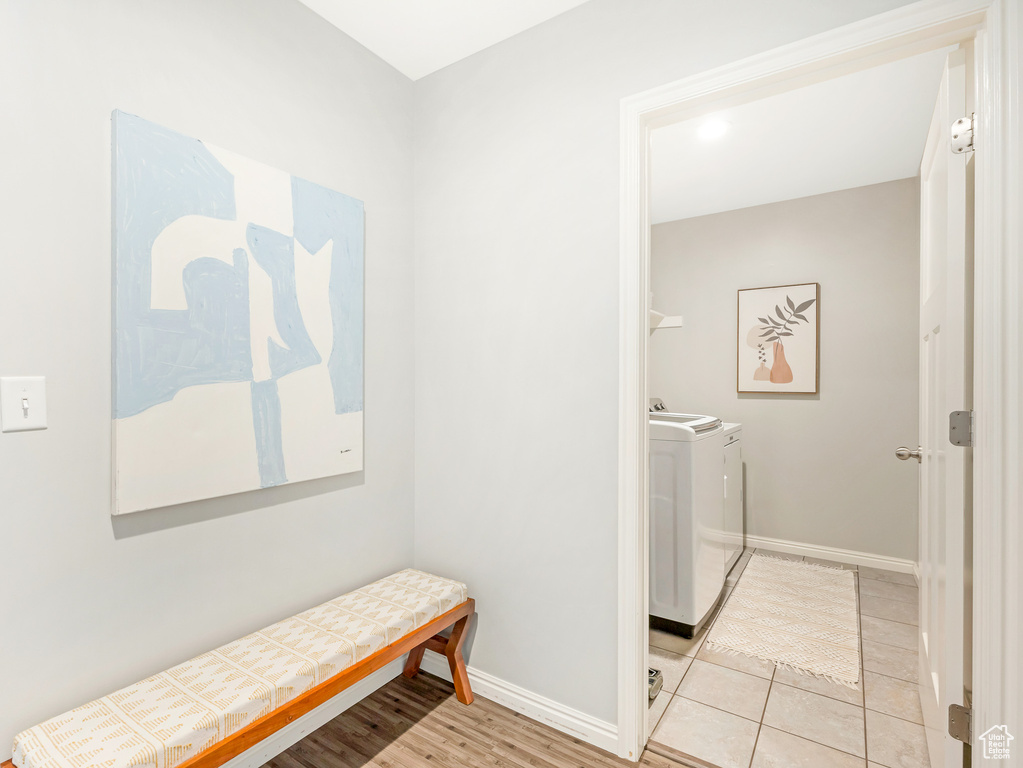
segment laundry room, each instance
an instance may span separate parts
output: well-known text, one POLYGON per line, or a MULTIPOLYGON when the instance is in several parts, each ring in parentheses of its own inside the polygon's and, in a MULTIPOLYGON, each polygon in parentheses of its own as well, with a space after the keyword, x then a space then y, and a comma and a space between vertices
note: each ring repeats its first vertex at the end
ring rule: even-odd
POLYGON ((653 129, 650 136, 650 329, 647 374, 650 414, 649 508, 651 748, 717 765, 746 764, 759 740, 776 752, 820 749, 816 764, 844 765, 844 758, 863 759, 883 712, 926 759, 917 672, 918 476, 913 454, 920 425, 921 166, 946 63, 959 54, 939 49, 715 109, 653 129), (736 737, 730 745, 719 737, 723 727, 736 737))

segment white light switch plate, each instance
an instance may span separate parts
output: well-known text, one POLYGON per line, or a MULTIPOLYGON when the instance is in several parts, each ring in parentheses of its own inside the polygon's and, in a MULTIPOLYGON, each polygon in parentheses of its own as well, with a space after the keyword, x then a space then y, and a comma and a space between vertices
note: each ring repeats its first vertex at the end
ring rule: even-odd
POLYGON ((2 424, 2 432, 8 432, 47 429, 45 377, 2 377, 0 381, 0 424, 2 424))

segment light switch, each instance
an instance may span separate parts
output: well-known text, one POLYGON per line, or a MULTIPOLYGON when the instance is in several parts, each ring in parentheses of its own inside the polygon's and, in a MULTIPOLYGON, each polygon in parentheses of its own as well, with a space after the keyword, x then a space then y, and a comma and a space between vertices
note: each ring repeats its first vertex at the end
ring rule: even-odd
POLYGON ((0 422, 3 432, 9 432, 47 429, 45 377, 2 377, 0 381, 0 422))

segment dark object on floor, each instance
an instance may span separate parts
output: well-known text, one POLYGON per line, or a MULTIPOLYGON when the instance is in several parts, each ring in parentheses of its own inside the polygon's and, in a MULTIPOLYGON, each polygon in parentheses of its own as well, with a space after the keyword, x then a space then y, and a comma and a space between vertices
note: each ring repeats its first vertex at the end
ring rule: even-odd
POLYGON ((651 701, 656 698, 656 697, 663 687, 663 676, 660 671, 649 667, 648 672, 648 696, 651 701))

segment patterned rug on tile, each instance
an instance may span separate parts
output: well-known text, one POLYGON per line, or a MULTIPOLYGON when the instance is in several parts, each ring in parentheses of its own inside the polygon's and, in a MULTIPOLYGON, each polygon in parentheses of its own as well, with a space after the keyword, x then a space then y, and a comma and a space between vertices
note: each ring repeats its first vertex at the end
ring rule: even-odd
POLYGON ((754 554, 721 611, 707 639, 708 645, 716 649, 771 661, 800 672, 852 687, 858 683, 860 666, 860 643, 857 616, 857 601, 854 572, 830 567, 754 554))

